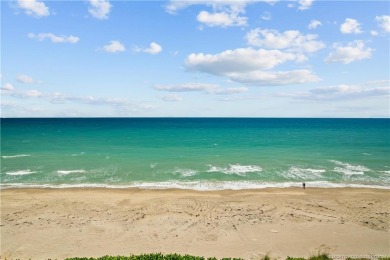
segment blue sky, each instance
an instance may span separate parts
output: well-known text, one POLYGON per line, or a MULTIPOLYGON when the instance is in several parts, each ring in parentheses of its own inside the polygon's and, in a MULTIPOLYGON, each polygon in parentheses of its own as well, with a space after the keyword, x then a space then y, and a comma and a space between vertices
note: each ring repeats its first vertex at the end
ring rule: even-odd
POLYGON ((288 1, 265 0, 221 1, 112 1, 106 0, 60 1, 17 0, 1 2, 1 117, 259 117, 389 117, 390 7, 388 1, 316 1, 310 0, 288 1))

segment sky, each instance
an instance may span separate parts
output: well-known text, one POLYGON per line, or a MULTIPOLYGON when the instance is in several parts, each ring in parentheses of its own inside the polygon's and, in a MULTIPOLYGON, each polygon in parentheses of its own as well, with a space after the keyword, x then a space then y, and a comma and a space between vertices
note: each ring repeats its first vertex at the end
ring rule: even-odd
POLYGON ((262 0, 223 1, 219 0, 167 1, 122 1, 100 0, 67 1, 16 0, 1 2, 1 117, 337 117, 390 117, 390 5, 388 1, 262 0))

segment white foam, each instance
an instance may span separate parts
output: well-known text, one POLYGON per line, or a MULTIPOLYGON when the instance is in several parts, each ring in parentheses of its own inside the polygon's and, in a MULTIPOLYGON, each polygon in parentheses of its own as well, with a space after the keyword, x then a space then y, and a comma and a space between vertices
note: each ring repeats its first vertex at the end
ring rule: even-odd
POLYGON ((151 163, 150 166, 151 169, 154 169, 157 165, 159 163, 151 163))
MULTIPOLYGON (((202 191, 225 190, 263 189, 266 188, 297 188, 301 189, 302 182, 285 182, 281 183, 273 182, 249 181, 220 181, 216 182, 208 181, 168 181, 164 182, 135 182, 127 184, 96 184, 92 183, 74 184, 45 184, 23 183, 0 183, 0 189, 17 188, 57 188, 61 189, 70 188, 99 188, 122 189, 130 188, 151 189, 174 189, 195 190, 202 191)), ((386 189, 390 189, 390 186, 358 184, 335 183, 324 181, 313 181, 311 182, 306 182, 306 188, 343 188, 347 187, 356 188, 367 188, 386 189)))
POLYGON ((85 173, 86 171, 82 169, 77 169, 79 170, 58 170, 57 173, 61 175, 66 175, 76 173, 85 173))
POLYGON ((335 167, 334 170, 336 172, 342 173, 346 175, 363 175, 365 171, 366 172, 371 170, 366 167, 361 165, 353 165, 346 163, 334 160, 332 160, 330 161, 334 163, 339 166, 341 167, 335 167))
POLYGON ((241 176, 245 176, 247 173, 260 172, 263 170, 262 167, 254 165, 248 165, 230 164, 229 167, 220 167, 209 165, 210 169, 206 171, 209 172, 221 172, 225 174, 235 174, 241 176))
POLYGON ((82 156, 86 153, 84 152, 79 152, 81 153, 76 153, 70 155, 72 156, 82 156))
POLYGON ((303 180, 320 178, 322 177, 322 173, 324 173, 327 171, 323 169, 302 168, 296 166, 291 166, 288 171, 284 174, 283 175, 288 178, 291 179, 291 178, 296 179, 303 179, 303 180))
POLYGON ((27 170, 19 170, 21 171, 7 172, 5 173, 8 175, 14 176, 23 175, 28 175, 34 173, 35 173, 35 171, 27 170))
POLYGON ((197 171, 196 170, 188 169, 182 169, 178 168, 174 170, 174 173, 177 174, 181 175, 183 177, 188 177, 193 176, 197 174, 197 171))
POLYGON ((364 175, 364 172, 362 171, 351 170, 349 169, 339 167, 335 167, 334 170, 336 172, 342 173, 346 175, 364 175))
POLYGON ((3 156, 0 157, 6 159, 12 158, 27 157, 31 156, 32 155, 24 154, 19 154, 15 155, 3 156))

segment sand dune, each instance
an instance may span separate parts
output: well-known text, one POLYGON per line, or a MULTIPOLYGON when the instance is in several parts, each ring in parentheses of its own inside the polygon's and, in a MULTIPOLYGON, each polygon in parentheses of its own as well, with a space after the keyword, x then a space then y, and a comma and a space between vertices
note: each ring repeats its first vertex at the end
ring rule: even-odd
POLYGON ((79 256, 125 255, 154 252, 192 254, 204 256, 229 257, 241 257, 247 259, 259 259, 269 251, 272 257, 307 256, 324 244, 329 247, 330 253, 336 255, 390 255, 390 245, 390 195, 390 190, 368 189, 277 189, 203 192, 178 190, 100 189, 8 189, 1 191, 1 257, 27 259, 62 259, 66 257, 79 256))

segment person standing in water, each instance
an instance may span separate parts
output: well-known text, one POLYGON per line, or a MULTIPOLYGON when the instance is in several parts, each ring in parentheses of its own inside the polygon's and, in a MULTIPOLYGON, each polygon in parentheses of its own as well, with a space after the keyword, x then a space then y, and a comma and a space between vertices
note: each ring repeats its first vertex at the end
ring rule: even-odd
POLYGON ((302 185, 303 188, 304 190, 306 185, 304 181, 302 184, 302 185))

